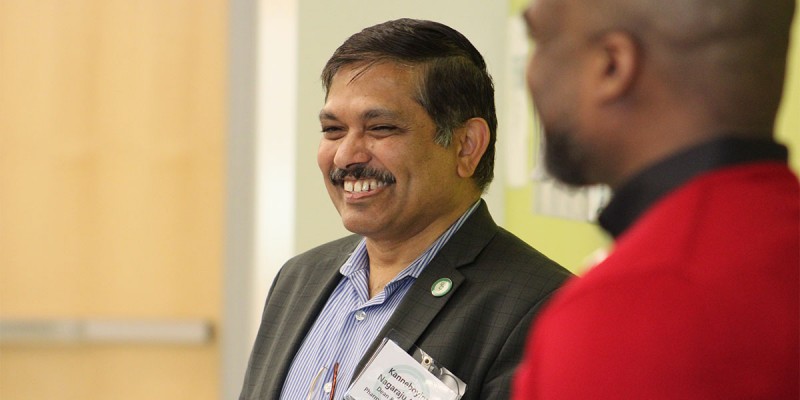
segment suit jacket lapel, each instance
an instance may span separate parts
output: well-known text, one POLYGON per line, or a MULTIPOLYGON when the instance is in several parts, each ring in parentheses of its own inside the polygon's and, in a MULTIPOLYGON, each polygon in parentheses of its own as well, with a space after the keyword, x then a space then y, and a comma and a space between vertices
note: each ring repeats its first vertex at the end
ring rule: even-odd
POLYGON ((296 323, 286 326, 286 332, 281 335, 290 339, 281 355, 274 358, 276 369, 270 372, 271 376, 267 376, 263 378, 274 380, 272 387, 276 388, 275 399, 279 396, 295 356, 315 321, 341 278, 339 270, 350 255, 361 238, 353 235, 353 242, 349 241, 341 248, 318 260, 312 268, 314 272, 304 277, 304 283, 301 289, 287 300, 287 304, 291 305, 290 315, 296 316, 296 323))
POLYGON ((461 285, 465 278, 457 269, 462 266, 471 263, 495 235, 498 229, 491 216, 485 203, 482 199, 481 204, 426 267, 406 294, 403 300, 370 347, 356 369, 355 379, 384 338, 393 330, 399 333, 399 345, 408 352, 461 285), (448 293, 440 297, 434 296, 431 291, 433 285, 439 278, 449 278, 454 285, 448 293))

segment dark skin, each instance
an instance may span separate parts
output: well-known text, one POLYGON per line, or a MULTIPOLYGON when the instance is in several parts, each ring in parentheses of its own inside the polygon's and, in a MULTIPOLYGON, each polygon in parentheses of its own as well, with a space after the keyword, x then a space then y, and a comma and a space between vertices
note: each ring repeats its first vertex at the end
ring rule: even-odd
POLYGON ((617 188, 643 168, 684 149, 723 135, 770 137, 783 85, 787 39, 795 2, 786 0, 679 0, 671 2, 652 0, 533 0, 524 15, 536 47, 528 69, 529 86, 550 142, 563 144, 553 163, 560 163, 567 181, 577 184, 604 183, 617 188))

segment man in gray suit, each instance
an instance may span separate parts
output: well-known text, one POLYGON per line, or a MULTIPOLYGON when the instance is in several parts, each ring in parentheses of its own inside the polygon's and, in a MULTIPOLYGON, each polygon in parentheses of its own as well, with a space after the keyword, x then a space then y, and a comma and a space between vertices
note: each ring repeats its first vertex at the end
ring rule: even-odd
POLYGON ((508 399, 511 376, 520 358, 528 326, 545 301, 571 274, 493 222, 481 195, 492 181, 496 127, 493 85, 482 56, 463 35, 437 22, 403 19, 376 25, 350 37, 333 55, 321 73, 327 99, 320 115, 322 135, 317 159, 330 196, 345 226, 355 234, 318 247, 287 261, 273 282, 246 374, 241 399, 340 399, 384 338, 392 334, 404 351, 419 348, 468 385, 463 399, 508 399))

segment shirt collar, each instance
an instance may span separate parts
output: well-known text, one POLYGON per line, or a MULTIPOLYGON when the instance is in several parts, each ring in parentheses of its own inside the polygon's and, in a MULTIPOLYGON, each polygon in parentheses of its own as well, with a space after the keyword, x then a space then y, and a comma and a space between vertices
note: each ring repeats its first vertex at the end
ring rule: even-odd
MULTIPOLYGON (((408 276, 410 276, 416 279, 421 273, 430 261, 464 223, 469 217, 478 207, 481 201, 480 198, 457 220, 444 232, 413 262, 396 276, 390 283, 400 280, 408 276)), ((362 238, 358 245, 350 256, 340 269, 341 274, 348 277, 361 270, 369 269, 369 259, 366 247, 366 238, 362 238)))
POLYGON ((701 174, 728 166, 759 161, 777 161, 787 163, 788 151, 786 147, 775 142, 771 139, 747 139, 725 136, 691 148, 674 155, 647 168, 618 189, 608 205, 599 216, 599 224, 614 237, 618 237, 626 230, 648 209, 657 201, 673 190, 701 174))

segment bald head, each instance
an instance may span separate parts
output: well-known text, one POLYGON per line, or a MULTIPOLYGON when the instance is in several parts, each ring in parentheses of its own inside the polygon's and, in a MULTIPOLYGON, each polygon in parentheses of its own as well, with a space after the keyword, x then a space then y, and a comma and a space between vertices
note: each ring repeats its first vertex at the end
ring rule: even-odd
POLYGON ((782 93, 790 31, 795 5, 793 0, 533 0, 524 16, 536 46, 528 66, 528 84, 547 138, 546 159, 549 171, 564 182, 577 185, 595 183, 619 184, 645 167, 674 153, 720 136, 771 136, 782 93))
POLYGON ((603 29, 623 28, 637 34, 646 35, 653 35, 674 45, 685 46, 698 45, 705 42, 733 37, 741 37, 746 34, 787 36, 795 5, 795 0, 673 0, 669 1, 649 0, 566 0, 581 8, 591 11, 590 19, 597 24, 596 28, 603 29))
POLYGON ((708 105, 707 116, 733 133, 740 131, 771 131, 782 93, 791 23, 795 5, 793 0, 568 0, 575 5, 576 12, 585 13, 584 18, 593 34, 619 30, 631 34, 639 44, 648 67, 679 96, 700 98, 701 102, 708 105))

